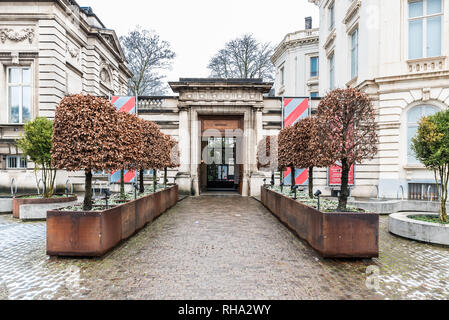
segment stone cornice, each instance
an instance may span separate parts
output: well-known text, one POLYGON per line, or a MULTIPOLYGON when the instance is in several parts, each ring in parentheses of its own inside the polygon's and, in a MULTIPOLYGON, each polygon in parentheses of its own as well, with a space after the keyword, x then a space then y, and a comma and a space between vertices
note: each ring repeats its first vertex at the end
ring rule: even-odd
POLYGON ((187 91, 191 91, 206 90, 210 91, 215 90, 222 90, 238 89, 246 91, 251 91, 263 93, 269 93, 273 86, 273 82, 265 82, 254 80, 248 79, 206 79, 182 79, 178 82, 168 82, 173 92, 180 93, 180 94, 187 91))
POLYGON ((334 28, 329 35, 324 44, 324 48, 326 49, 329 48, 334 41, 336 37, 336 32, 335 28, 334 28))
POLYGON ((362 4, 360 0, 355 0, 350 6, 348 9, 343 21, 344 24, 347 24, 358 11, 362 4))
POLYGON ((273 55, 272 54, 271 61, 274 63, 280 58, 285 51, 292 49, 297 48, 304 45, 319 44, 319 29, 313 29, 308 32, 312 35, 307 35, 307 30, 304 30, 293 33, 288 34, 280 44, 276 48, 273 55), (288 40, 291 36, 295 35, 297 33, 303 33, 306 35, 305 37, 288 40))
POLYGON ((449 70, 443 70, 445 71, 430 72, 426 73, 414 74, 406 74, 375 78, 374 82, 379 83, 386 83, 400 81, 418 80, 434 78, 448 78, 449 76, 449 70))

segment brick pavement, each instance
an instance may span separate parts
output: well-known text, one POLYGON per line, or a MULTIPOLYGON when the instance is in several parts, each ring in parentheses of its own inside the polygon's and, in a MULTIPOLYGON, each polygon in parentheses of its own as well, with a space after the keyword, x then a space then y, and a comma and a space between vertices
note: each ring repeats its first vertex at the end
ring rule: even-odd
POLYGON ((8 216, 0 216, 0 299, 449 299, 449 249, 415 242, 395 237, 387 232, 388 217, 381 217, 381 254, 378 260, 323 260, 304 242, 298 239, 260 204, 255 199, 235 197, 201 197, 188 198, 102 259, 50 259, 45 254, 45 222, 23 223, 14 221, 8 216), (367 268, 378 267, 379 277, 368 283, 375 288, 366 286, 367 268))

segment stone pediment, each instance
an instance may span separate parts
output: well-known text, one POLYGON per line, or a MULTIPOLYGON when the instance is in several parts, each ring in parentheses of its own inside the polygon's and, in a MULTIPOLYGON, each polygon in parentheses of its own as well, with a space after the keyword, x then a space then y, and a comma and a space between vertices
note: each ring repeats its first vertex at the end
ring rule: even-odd
POLYGON ((104 30, 100 32, 100 36, 114 52, 124 60, 125 60, 125 58, 121 47, 118 39, 113 31, 109 30, 104 30))

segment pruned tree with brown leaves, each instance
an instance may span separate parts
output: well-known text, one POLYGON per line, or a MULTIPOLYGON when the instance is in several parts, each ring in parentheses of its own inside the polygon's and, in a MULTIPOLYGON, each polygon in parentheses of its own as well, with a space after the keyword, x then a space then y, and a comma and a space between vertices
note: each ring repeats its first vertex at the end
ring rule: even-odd
POLYGON ((161 147, 159 142, 161 134, 162 134, 158 125, 153 122, 140 119, 143 131, 143 144, 142 156, 139 160, 137 168, 140 172, 139 176, 140 180, 140 193, 145 193, 144 180, 144 170, 152 169, 158 165, 154 162, 159 160, 154 158, 157 155, 159 158, 161 153, 159 150, 161 147))
POLYGON ((375 111, 372 102, 367 94, 357 89, 351 88, 345 89, 336 89, 329 93, 321 102, 318 109, 318 123, 317 138, 320 156, 326 161, 335 162, 341 162, 342 168, 342 183, 339 201, 338 211, 343 212, 347 210, 347 202, 349 195, 349 175, 350 169, 354 164, 373 159, 376 155, 378 150, 378 137, 375 119, 375 111))
POLYGON ((105 99, 91 96, 77 95, 72 95, 64 98, 57 107, 55 116, 52 153, 52 162, 54 167, 61 170, 76 171, 83 170, 86 176, 85 181, 85 196, 83 210, 89 211, 92 210, 92 171, 115 170, 120 168, 122 162, 121 155, 121 146, 117 144, 118 136, 118 121, 116 109, 110 102, 105 99))
POLYGON ((174 168, 179 167, 179 156, 178 143, 175 139, 168 135, 162 133, 163 148, 162 152, 163 156, 164 170, 164 185, 166 188, 167 182, 168 172, 168 168, 174 168))
POLYGON ((135 115, 124 112, 117 112, 117 129, 119 136, 117 143, 120 148, 120 156, 119 160, 121 165, 121 171, 120 192, 123 200, 125 197, 124 170, 136 170, 139 166, 139 162, 144 156, 144 147, 143 122, 135 115))
MULTIPOLYGON (((286 168, 292 168, 292 177, 295 177, 296 169, 295 171, 296 153, 295 151, 296 147, 296 132, 295 127, 291 126, 283 129, 281 131, 278 138, 278 147, 279 165, 282 172, 286 168)), ((292 190, 295 184, 296 183, 292 182, 292 190)))
POLYGON ((258 144, 257 156, 258 170, 272 173, 271 174, 271 181, 273 185, 275 178, 275 172, 279 170, 278 151, 278 136, 267 136, 262 140, 258 144))
POLYGON ((293 141, 294 157, 293 162, 296 168, 308 168, 309 176, 309 197, 313 199, 314 195, 313 191, 314 185, 314 168, 319 168, 326 167, 333 164, 333 163, 324 157, 322 157, 320 153, 316 153, 319 149, 318 144, 321 142, 317 139, 318 119, 315 117, 309 117, 301 120, 292 127, 295 132, 295 140, 293 141))

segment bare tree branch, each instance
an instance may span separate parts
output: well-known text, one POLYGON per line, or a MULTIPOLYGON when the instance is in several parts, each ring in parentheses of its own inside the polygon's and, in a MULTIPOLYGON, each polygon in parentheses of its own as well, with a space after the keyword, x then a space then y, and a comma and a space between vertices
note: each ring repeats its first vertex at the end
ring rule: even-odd
POLYGON ((159 36, 154 31, 143 29, 138 26, 134 30, 129 32, 128 35, 120 37, 120 41, 129 64, 129 67, 133 75, 129 82, 129 94, 136 95, 162 95, 166 92, 167 88, 163 83, 164 76, 159 73, 162 70, 170 69, 173 61, 176 55, 172 50, 169 42, 161 40, 159 36))
POLYGON ((226 78, 243 78, 248 79, 261 78, 271 82, 274 78, 274 67, 270 60, 270 58, 273 52, 273 48, 270 43, 260 43, 250 34, 246 34, 225 44, 225 48, 221 49, 210 61, 208 67, 211 71, 211 77, 226 78))

